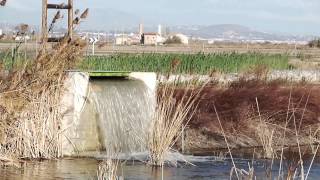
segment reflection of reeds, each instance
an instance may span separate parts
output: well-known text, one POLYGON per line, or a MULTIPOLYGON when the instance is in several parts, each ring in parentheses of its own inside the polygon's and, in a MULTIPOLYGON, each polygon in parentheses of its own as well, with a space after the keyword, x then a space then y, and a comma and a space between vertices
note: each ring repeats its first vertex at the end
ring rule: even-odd
POLYGON ((169 153, 171 148, 180 136, 182 131, 191 118, 194 112, 193 107, 196 106, 196 103, 199 97, 199 92, 202 90, 196 89, 192 89, 190 85, 186 85, 184 92, 181 96, 180 99, 176 99, 174 94, 176 86, 173 84, 164 84, 160 89, 158 95, 158 102, 155 114, 151 124, 150 133, 148 137, 149 163, 156 166, 163 166, 165 161, 165 157, 167 153, 169 153))

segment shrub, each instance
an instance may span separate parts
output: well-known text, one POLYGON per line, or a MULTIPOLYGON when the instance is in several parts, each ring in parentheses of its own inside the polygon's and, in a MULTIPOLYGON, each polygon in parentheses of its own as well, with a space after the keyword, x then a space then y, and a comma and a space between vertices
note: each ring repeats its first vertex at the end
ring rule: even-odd
POLYGON ((164 43, 165 44, 182 44, 181 38, 180 38, 176 36, 171 36, 173 37, 169 37, 164 43))
POLYGON ((320 48, 320 38, 316 39, 313 40, 308 43, 308 46, 312 48, 317 47, 315 48, 320 48))

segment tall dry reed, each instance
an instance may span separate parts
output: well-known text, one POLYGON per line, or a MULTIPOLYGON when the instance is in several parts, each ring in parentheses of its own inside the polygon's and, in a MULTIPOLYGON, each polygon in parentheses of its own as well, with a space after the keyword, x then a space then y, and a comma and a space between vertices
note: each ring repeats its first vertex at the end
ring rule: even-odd
POLYGON ((118 153, 114 153, 118 151, 116 151, 110 150, 112 151, 107 151, 107 158, 105 159, 101 162, 99 164, 97 172, 97 179, 100 180, 115 180, 119 179, 118 172, 118 168, 120 164, 120 161, 118 157, 118 153))
POLYGON ((60 100, 64 91, 63 84, 66 74, 66 70, 72 69, 80 59, 81 61, 82 51, 86 44, 79 39, 66 36, 59 43, 55 44, 50 48, 45 44, 35 59, 24 63, 23 67, 17 67, 8 72, 1 73, 0 80, 1 80, 0 89, 0 141, 0 156, 15 158, 43 158, 47 159, 58 158, 62 156, 61 138, 63 134, 61 123, 62 114, 60 110, 60 100))
POLYGON ((149 162, 151 165, 158 166, 163 166, 166 160, 166 155, 172 150, 172 146, 176 143, 177 139, 181 136, 181 133, 185 128, 194 113, 194 110, 197 105, 197 102, 200 96, 201 89, 193 88, 191 84, 188 83, 184 85, 180 84, 183 87, 178 87, 178 83, 177 82, 173 83, 168 83, 161 86, 159 90, 157 99, 158 102, 154 116, 154 118, 152 119, 150 131, 148 138, 149 162), (176 88, 182 88, 184 92, 183 92, 179 98, 175 97, 175 93, 176 88))

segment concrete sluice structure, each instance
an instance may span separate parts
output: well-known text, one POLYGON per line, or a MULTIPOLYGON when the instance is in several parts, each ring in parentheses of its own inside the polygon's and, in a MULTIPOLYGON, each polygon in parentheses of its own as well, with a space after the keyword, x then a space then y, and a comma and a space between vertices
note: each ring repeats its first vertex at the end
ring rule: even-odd
MULTIPOLYGON (((158 77, 155 73, 137 73, 109 72, 105 73, 101 72, 90 73, 74 72, 70 72, 65 84, 66 92, 62 100, 63 107, 62 108, 63 115, 62 126, 63 142, 62 146, 64 156, 92 156, 96 157, 111 149, 125 155, 146 152, 147 138, 148 132, 156 104, 156 87, 158 82, 162 82, 189 81, 197 80, 202 81, 218 80, 219 83, 226 83, 238 80, 240 76, 237 74, 228 74, 217 77, 190 75, 184 75, 180 76, 172 75, 168 77, 159 75, 158 77)), ((310 71, 273 71, 268 76, 270 80, 279 78, 291 81, 297 81, 306 80, 317 85, 320 81, 320 72, 310 71)))
POLYGON ((107 150, 110 150, 127 154, 146 151, 147 134, 154 110, 156 101, 155 97, 156 85, 156 73, 128 73, 128 77, 113 76, 109 74, 105 77, 98 77, 94 75, 90 79, 90 73, 70 72, 65 86, 67 90, 62 100, 64 116, 62 123, 64 133, 63 140, 63 154, 66 156, 94 156, 107 150))

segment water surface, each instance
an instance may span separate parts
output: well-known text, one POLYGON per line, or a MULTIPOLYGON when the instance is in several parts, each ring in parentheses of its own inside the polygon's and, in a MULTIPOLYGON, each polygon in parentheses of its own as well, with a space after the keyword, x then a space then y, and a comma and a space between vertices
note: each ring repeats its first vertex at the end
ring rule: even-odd
MULTIPOLYGON (((215 179, 219 180, 230 179, 230 171, 233 165, 231 159, 220 160, 215 157, 194 157, 195 162, 191 162, 195 165, 187 165, 182 163, 177 167, 171 166, 167 166, 162 169, 160 168, 153 168, 140 162, 134 161, 128 161, 121 165, 119 167, 118 175, 128 180, 158 180, 162 179, 175 180, 210 180, 215 179)), ((3 167, 0 169, 1 179, 12 180, 27 180, 32 179, 36 180, 67 179, 78 180, 97 179, 96 174, 100 160, 94 159, 80 158, 82 159, 65 159, 52 161, 32 162, 28 162, 22 165, 23 168, 7 167, 3 167)), ((257 179, 267 179, 266 174, 266 170, 270 162, 264 161, 263 160, 255 161, 243 159, 235 159, 235 163, 238 169, 248 170, 248 163, 254 166, 257 179)), ((317 161, 313 166, 309 179, 319 179, 320 175, 320 161, 317 161)), ((273 179, 278 175, 278 166, 274 165, 272 169, 273 179)), ((307 170, 308 162, 306 164, 305 172, 307 170)))

